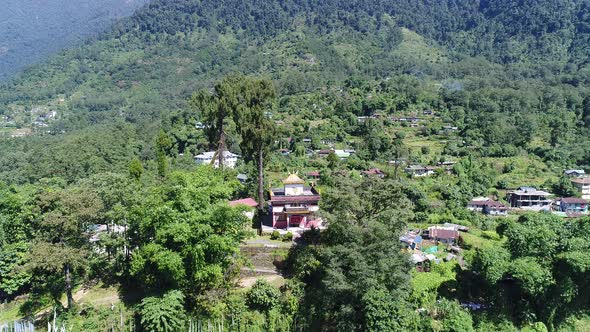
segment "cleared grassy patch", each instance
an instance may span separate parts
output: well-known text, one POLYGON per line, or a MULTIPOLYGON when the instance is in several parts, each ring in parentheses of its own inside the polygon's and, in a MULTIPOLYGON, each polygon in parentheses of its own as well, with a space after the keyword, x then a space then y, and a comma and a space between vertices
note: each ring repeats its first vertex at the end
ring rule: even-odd
POLYGON ((0 304, 0 324, 7 322, 9 322, 20 319, 22 317, 19 312, 19 308, 23 301, 17 300, 4 304, 0 304))

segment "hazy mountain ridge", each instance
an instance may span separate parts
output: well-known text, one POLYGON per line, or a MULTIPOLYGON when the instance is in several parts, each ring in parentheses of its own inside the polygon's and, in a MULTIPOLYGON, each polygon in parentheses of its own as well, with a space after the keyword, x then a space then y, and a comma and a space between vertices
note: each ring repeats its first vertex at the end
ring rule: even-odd
POLYGON ((38 61, 65 47, 84 41, 89 37, 110 27, 115 20, 132 14, 135 9, 148 1, 146 0, 81 0, 77 1, 67 0, 8 0, 3 3, 0 13, 0 80, 7 78, 25 66, 38 61))

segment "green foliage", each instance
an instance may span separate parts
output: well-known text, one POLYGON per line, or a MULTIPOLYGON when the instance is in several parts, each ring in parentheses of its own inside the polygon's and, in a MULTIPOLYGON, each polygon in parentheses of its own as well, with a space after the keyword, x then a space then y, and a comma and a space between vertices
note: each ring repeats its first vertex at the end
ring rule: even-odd
POLYGON ((273 286, 264 280, 258 279, 252 287, 246 294, 246 301, 249 307, 256 310, 267 312, 271 310, 277 306, 279 302, 280 292, 273 286))
POLYGON ((323 196, 323 209, 331 214, 329 228, 320 235, 321 239, 304 235, 300 241, 311 241, 306 245, 298 246, 292 251, 288 260, 289 271, 307 284, 298 322, 303 322, 308 326, 330 326, 339 330, 358 331, 370 329, 377 330, 381 328, 393 330, 410 328, 414 321, 405 309, 409 285, 408 275, 410 267, 407 257, 400 252, 396 235, 410 211, 400 211, 401 206, 411 206, 401 184, 392 180, 363 178, 355 182, 344 179, 337 179, 337 184, 323 196))
POLYGON ((54 301, 58 302, 62 293, 66 293, 68 309, 72 309, 73 304, 73 280, 74 276, 82 274, 85 268, 86 258, 89 254, 90 246, 86 233, 91 225, 97 221, 99 212, 103 207, 102 201, 95 193, 76 190, 62 191, 48 191, 38 193, 36 207, 42 216, 38 226, 38 234, 31 248, 29 259, 25 266, 29 273, 47 276, 45 282, 49 285, 40 285, 39 290, 43 293, 50 293, 54 301))
POLYGON ((436 325, 440 324, 440 331, 451 332, 467 332, 474 331, 472 318, 468 311, 460 307, 458 303, 444 299, 441 299, 433 309, 433 316, 437 321, 432 324, 436 325))
POLYGON ((274 230, 271 234, 270 238, 273 240, 277 240, 281 237, 279 232, 278 230, 274 230))
POLYGON ((551 192, 560 197, 577 197, 580 195, 577 189, 574 187, 569 178, 565 176, 561 176, 558 180, 550 185, 551 192))
POLYGON ((578 301, 586 302, 579 296, 586 297, 588 286, 583 277, 590 267, 590 263, 579 250, 587 250, 588 246, 582 235, 586 227, 585 222, 565 221, 549 214, 527 214, 520 217, 518 222, 503 221, 498 227, 498 233, 507 237, 504 248, 491 248, 478 250, 472 269, 486 281, 488 294, 496 298, 496 303, 503 303, 503 309, 521 318, 523 323, 533 323, 540 320, 548 326, 559 325, 563 319, 581 308, 578 301))
MULTIPOLYGON (((208 167, 200 167, 194 172, 175 172, 170 174, 164 184, 154 189, 129 216, 131 243, 138 248, 132 255, 130 272, 135 281, 135 285, 147 292, 181 289, 186 296, 194 300, 201 297, 209 289, 221 288, 229 282, 235 271, 229 268, 235 263, 234 256, 238 254, 238 244, 247 234, 245 227, 249 222, 240 209, 229 207, 225 202, 239 186, 238 181, 227 181, 222 173, 208 167)), ((203 299, 203 305, 208 301, 216 301, 212 296, 203 299)))
POLYGON ((283 241, 289 242, 293 240, 293 234, 290 232, 288 232, 284 234, 282 238, 283 241))
POLYGON ((141 177, 144 172, 144 169, 142 164, 140 160, 136 158, 137 159, 133 159, 129 165, 129 173, 131 177, 132 178, 138 181, 139 181, 141 177))
POLYGON ((327 157, 328 167, 333 170, 337 168, 337 167, 340 163, 340 160, 332 150, 328 155, 327 157))
POLYGON ((412 292, 410 296, 410 299, 416 306, 421 307, 434 304, 438 294, 437 292, 441 284, 456 280, 456 275, 455 270, 457 267, 457 263, 453 261, 454 262, 449 262, 437 264, 431 264, 431 268, 429 272, 414 272, 412 275, 411 286, 412 284, 412 292))
POLYGON ((178 290, 171 290, 162 296, 156 297, 147 297, 142 300, 140 306, 140 319, 142 327, 147 331, 167 332, 178 331, 182 329, 185 325, 184 296, 182 292, 178 290))

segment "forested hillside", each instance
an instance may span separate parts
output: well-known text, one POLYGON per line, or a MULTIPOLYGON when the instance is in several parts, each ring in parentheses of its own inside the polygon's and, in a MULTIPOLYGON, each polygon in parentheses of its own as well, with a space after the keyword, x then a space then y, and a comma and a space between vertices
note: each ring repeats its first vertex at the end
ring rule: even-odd
POLYGON ((75 1, 67 0, 47 0, 43 1, 21 0, 7 0, 2 2, 2 9, 0 13, 0 80, 4 80, 16 73, 22 68, 44 59, 48 56, 66 47, 82 43, 88 38, 109 28, 116 20, 129 15, 147 0, 105 0, 97 1, 79 0, 75 1))
MULTIPOLYGON (((553 2, 528 8, 526 3, 505 1, 480 2, 435 2, 426 6, 416 2, 381 1, 369 2, 230 2, 220 5, 216 2, 179 1, 155 1, 115 27, 96 42, 71 50, 27 71, 0 89, 0 113, 4 114, 4 127, 25 129, 38 127, 38 132, 54 133, 69 132, 96 124, 121 120, 136 124, 144 141, 155 134, 163 115, 185 108, 187 99, 192 92, 224 74, 233 71, 262 74, 271 77, 284 95, 315 91, 331 82, 342 82, 350 76, 366 79, 383 78, 403 74, 424 84, 443 86, 436 92, 446 103, 467 110, 454 116, 466 117, 464 131, 470 137, 470 123, 488 128, 477 135, 485 135, 485 145, 512 142, 510 128, 498 128, 507 116, 512 117, 514 112, 523 113, 518 119, 547 140, 547 126, 575 126, 574 119, 560 112, 569 112, 580 121, 589 114, 586 87, 590 70, 585 51, 587 34, 587 2, 574 1, 554 7, 553 2), (53 122, 51 131, 36 119, 50 111, 55 111, 61 121, 53 122), (531 118, 531 112, 542 112, 543 116, 531 118), (495 114, 480 117, 479 112, 495 114)), ((577 150, 573 158, 585 164, 586 152, 577 150)), ((570 156, 550 156, 554 159, 569 160, 570 156)), ((542 147, 536 147, 543 156, 547 154, 542 147)), ((534 132, 529 132, 527 140, 533 140, 534 132)), ((567 135, 562 131, 554 130, 555 135, 567 135)), ((12 158, 28 158, 22 153, 12 158)))
MULTIPOLYGON (((94 39, 60 53, 24 71, 0 86, 0 303, 0 322, 24 318, 45 326, 52 321, 79 330, 202 331, 287 331, 571 331, 587 329, 590 321, 588 244, 584 236, 590 218, 585 214, 555 214, 507 208, 509 192, 520 187, 550 191, 553 197, 588 205, 563 170, 590 171, 590 4, 583 0, 557 1, 454 1, 154 0, 94 39), (294 233, 276 230, 260 235, 270 193, 291 181, 321 196, 318 215, 325 227, 302 233, 293 247, 294 233), (400 248, 401 235, 450 224, 459 235, 452 244, 428 237, 429 260, 411 261, 415 248, 400 248), (221 147, 242 156, 234 169, 196 165, 194 156, 221 147), (511 210, 497 217, 466 208, 476 197, 511 210), (228 200, 255 198, 257 208, 231 207, 228 200)), ((307 208, 298 203, 289 209, 307 208)))

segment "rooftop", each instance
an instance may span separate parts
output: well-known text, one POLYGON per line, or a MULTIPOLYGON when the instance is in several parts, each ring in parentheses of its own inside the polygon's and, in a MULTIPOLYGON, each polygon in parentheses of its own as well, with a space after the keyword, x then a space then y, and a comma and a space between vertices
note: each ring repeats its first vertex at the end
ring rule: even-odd
POLYGON ((590 201, 581 198, 571 197, 566 197, 568 198, 563 198, 562 197, 561 202, 568 204, 588 204, 589 202, 590 201))
POLYGON ((585 174, 585 171, 581 169, 572 169, 568 170, 565 170, 564 173, 568 175, 571 174, 585 174))
POLYGON ((485 202, 485 206, 488 207, 493 207, 503 209, 507 208, 506 205, 498 201, 495 201, 492 200, 485 202))
POLYGON ((519 187, 518 189, 510 192, 511 193, 518 195, 532 195, 543 196, 547 196, 551 195, 551 193, 539 190, 534 187, 519 187))
POLYGON ((431 238, 448 239, 455 239, 459 237, 459 233, 458 231, 451 228, 446 228, 434 226, 429 228, 429 235, 431 238))
POLYGON ((573 183, 582 184, 590 184, 590 177, 585 177, 587 178, 577 178, 571 179, 572 184, 573 183))
POLYGON ((372 175, 384 175, 385 173, 381 170, 377 168, 373 168, 362 172, 363 174, 372 175))
POLYGON ((287 178, 283 180, 283 184, 303 184, 306 182, 298 176, 297 173, 291 173, 287 178))
MULTIPOLYGON (((212 159, 217 151, 207 151, 195 156, 195 159, 212 159)), ((226 150, 223 154, 224 158, 237 158, 240 156, 238 155, 226 150)))
POLYGON ((229 205, 233 207, 241 205, 245 205, 250 207, 254 207, 258 206, 258 204, 254 199, 250 198, 243 198, 245 199, 240 199, 231 201, 230 200, 229 205))

